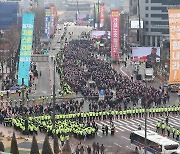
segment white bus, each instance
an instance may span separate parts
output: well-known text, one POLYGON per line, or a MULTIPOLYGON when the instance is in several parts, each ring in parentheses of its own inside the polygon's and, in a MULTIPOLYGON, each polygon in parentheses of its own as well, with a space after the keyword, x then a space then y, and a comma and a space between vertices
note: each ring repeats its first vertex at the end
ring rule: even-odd
MULTIPOLYGON (((157 133, 150 130, 147 130, 147 154, 173 154, 173 152, 176 153, 179 149, 179 143, 162 136, 158 134, 157 133)), ((145 131, 143 130, 139 130, 137 131, 133 131, 130 135, 131 146, 132 150, 133 150, 138 154, 144 154, 144 150, 145 136, 145 131)))

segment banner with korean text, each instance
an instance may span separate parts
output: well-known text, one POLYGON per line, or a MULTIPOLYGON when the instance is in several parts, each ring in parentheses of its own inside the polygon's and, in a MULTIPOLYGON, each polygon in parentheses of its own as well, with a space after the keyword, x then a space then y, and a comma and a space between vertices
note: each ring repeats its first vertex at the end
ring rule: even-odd
POLYGON ((169 20, 170 36, 170 69, 169 80, 169 84, 180 84, 180 9, 169 9, 168 12, 169 16, 169 20))
POLYGON ((50 35, 53 36, 55 31, 55 5, 53 4, 50 5, 51 13, 51 30, 50 35))
POLYGON ((32 49, 33 36, 34 22, 34 14, 30 13, 28 14, 23 14, 22 19, 22 26, 21 39, 20 54, 18 70, 18 85, 22 85, 22 78, 24 78, 24 83, 27 87, 28 86, 29 76, 29 72, 31 59, 32 49))
POLYGON ((100 5, 100 27, 103 27, 104 25, 104 4, 102 2, 100 5))
POLYGON ((120 58, 120 38, 119 40, 120 34, 120 23, 119 10, 111 10, 111 58, 118 59, 120 58))
POLYGON ((46 36, 48 40, 50 40, 50 36, 51 24, 51 11, 50 7, 45 7, 45 38, 46 36))

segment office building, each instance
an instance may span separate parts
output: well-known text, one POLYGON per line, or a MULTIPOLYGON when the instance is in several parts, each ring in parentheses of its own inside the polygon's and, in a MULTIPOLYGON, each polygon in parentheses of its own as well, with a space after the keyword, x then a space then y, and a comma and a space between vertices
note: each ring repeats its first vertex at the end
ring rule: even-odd
MULTIPOLYGON (((140 17, 143 22, 144 26, 141 32, 142 37, 143 45, 148 46, 160 46, 162 40, 169 40, 169 28, 168 11, 168 7, 171 6, 171 7, 180 5, 180 0, 139 0, 140 12, 140 17)), ((129 13, 130 21, 133 20, 138 20, 138 0, 129 0, 129 13)), ((131 30, 135 32, 133 29, 130 29, 131 32, 131 30)))

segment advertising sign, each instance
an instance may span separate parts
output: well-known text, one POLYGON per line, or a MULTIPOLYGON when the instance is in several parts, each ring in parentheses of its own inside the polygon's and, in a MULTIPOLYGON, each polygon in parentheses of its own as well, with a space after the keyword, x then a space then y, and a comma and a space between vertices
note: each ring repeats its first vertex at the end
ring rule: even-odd
POLYGON ((101 31, 93 30, 91 36, 92 34, 92 38, 100 39, 102 36, 107 36, 107 38, 110 38, 110 31, 101 31))
POLYGON ((31 14, 23 14, 22 21, 22 27, 21 38, 20 55, 19 63, 18 74, 18 85, 22 85, 22 78, 24 78, 24 83, 27 87, 28 85, 29 73, 30 65, 32 50, 33 35, 34 23, 34 14, 30 13, 31 14))
POLYGON ((160 47, 132 47, 132 52, 133 60, 136 61, 144 61, 155 62, 159 62, 160 58, 160 47))
POLYGON ((120 23, 119 10, 111 10, 111 57, 115 59, 119 59, 120 57, 120 38, 119 40, 120 34, 120 23))
POLYGON ((100 5, 100 27, 103 27, 104 25, 104 4, 102 2, 100 5))
POLYGON ((89 14, 77 14, 77 21, 89 21, 89 14))
MULTIPOLYGON (((131 29, 138 29, 139 27, 139 20, 132 20, 131 19, 130 24, 131 29)), ((140 23, 141 27, 142 30, 144 28, 143 25, 144 27, 143 22, 141 19, 140 23)))
POLYGON ((169 9, 168 12, 169 16, 169 20, 170 36, 170 68, 169 83, 172 84, 180 84, 180 9, 169 9))
POLYGON ((51 11, 50 7, 45 7, 45 37, 49 38, 47 39, 50 40, 50 36, 51 22, 51 11))
POLYGON ((54 35, 55 21, 55 8, 54 4, 51 4, 50 8, 51 10, 51 34, 50 32, 51 36, 54 35))

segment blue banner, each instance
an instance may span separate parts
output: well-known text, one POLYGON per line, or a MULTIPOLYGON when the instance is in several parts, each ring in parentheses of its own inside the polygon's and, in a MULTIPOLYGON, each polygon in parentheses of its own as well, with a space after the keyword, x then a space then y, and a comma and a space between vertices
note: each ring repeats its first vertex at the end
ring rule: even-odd
POLYGON ((47 39, 50 40, 50 36, 51 26, 51 11, 50 7, 45 7, 45 37, 49 38, 47 39))
POLYGON ((31 58, 32 50, 33 35, 34 23, 34 14, 30 13, 31 14, 23 14, 22 21, 22 26, 21 39, 20 56, 19 60, 18 77, 18 85, 22 85, 22 78, 24 78, 24 85, 28 86, 29 84, 29 74, 31 58))

